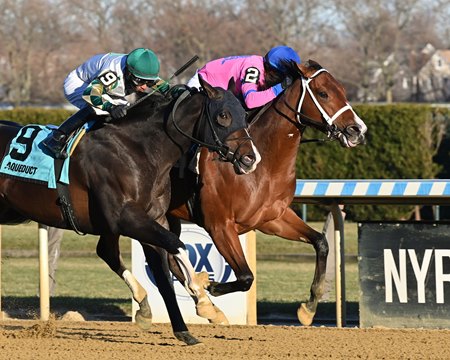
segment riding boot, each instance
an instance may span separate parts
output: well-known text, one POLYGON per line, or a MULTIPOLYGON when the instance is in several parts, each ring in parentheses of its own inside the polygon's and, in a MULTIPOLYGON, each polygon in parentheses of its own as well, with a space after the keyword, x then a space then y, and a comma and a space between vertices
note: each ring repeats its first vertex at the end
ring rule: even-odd
POLYGON ((65 121, 56 129, 55 129, 42 141, 42 145, 49 151, 50 151, 53 157, 57 159, 63 159, 67 158, 68 154, 65 150, 66 143, 68 138, 70 134, 78 129, 87 122, 88 118, 93 112, 92 108, 89 106, 81 109, 70 117, 65 121))

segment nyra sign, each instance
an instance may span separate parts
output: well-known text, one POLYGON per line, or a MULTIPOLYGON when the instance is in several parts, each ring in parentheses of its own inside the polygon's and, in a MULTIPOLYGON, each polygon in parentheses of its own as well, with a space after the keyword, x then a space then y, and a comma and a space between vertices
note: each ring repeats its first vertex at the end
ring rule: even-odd
POLYGON ((361 295, 360 302, 360 327, 377 326, 400 327, 428 327, 445 328, 450 327, 450 225, 443 223, 363 223, 359 225, 359 264, 361 295))
POLYGON ((444 296, 445 284, 450 282, 450 273, 444 273, 444 263, 448 263, 450 259, 450 249, 427 249, 423 250, 409 249, 399 249, 395 259, 393 249, 384 249, 383 257, 384 261, 385 289, 385 299, 386 303, 393 303, 394 293, 396 294, 400 303, 406 303, 410 302, 427 303, 426 294, 434 297, 427 300, 431 303, 444 304, 444 296), (416 297, 408 299, 408 272, 413 274, 412 284, 410 286, 416 286, 416 297), (429 266, 434 258, 434 268, 429 266))
MULTIPOLYGON (((196 272, 207 272, 211 281, 222 282, 228 282, 236 280, 234 274, 229 265, 218 252, 209 235, 205 230, 193 224, 182 224, 182 229, 180 239, 185 243, 190 261, 196 272)), ((146 262, 141 245, 136 241, 132 240, 132 272, 148 293, 148 297, 152 312, 154 322, 170 322, 164 303, 157 288, 151 272, 146 262)), ((247 317, 249 309, 248 294, 242 291, 217 297, 211 297, 214 304, 220 308, 228 318, 230 324, 247 324, 247 317)), ((194 302, 185 289, 175 278, 173 278, 175 291, 177 296, 177 300, 185 322, 190 323, 209 323, 206 319, 201 318, 196 315, 194 302)), ((240 238, 243 249, 248 251, 249 245, 248 237, 243 234, 240 238)), ((133 300, 133 315, 137 309, 137 305, 133 300)))

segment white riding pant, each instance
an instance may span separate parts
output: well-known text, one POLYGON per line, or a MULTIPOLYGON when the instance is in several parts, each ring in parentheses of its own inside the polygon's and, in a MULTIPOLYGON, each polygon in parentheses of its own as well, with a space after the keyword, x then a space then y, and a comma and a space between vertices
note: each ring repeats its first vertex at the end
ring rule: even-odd
POLYGON ((75 70, 69 73, 69 74, 64 81, 64 94, 66 98, 69 102, 75 106, 80 109, 86 106, 87 104, 85 100, 82 97, 84 90, 89 85, 79 78, 75 70))
POLYGON ((192 88, 200 89, 201 87, 201 86, 198 75, 198 70, 197 70, 194 76, 188 81, 186 85, 192 88))

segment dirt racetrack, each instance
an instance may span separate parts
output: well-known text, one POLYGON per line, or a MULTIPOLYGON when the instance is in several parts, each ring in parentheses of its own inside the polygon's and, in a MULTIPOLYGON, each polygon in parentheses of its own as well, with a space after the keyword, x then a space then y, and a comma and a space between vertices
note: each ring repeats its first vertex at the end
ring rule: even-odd
POLYGON ((107 359, 153 359, 168 360, 247 359, 381 359, 450 359, 450 330, 376 329, 313 327, 261 325, 255 326, 235 326, 189 325, 190 330, 203 344, 195 346, 187 346, 175 339, 168 324, 155 324, 150 331, 143 331, 131 322, 121 322, 67 321, 53 320, 46 322, 31 320, 0 320, 0 359, 43 359, 47 360, 54 359, 100 360, 107 359))

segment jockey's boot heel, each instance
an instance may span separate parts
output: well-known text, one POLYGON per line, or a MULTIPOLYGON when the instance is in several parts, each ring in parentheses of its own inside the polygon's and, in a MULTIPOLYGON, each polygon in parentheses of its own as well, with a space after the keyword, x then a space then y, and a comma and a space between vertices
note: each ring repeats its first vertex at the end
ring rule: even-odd
POLYGON ((67 153, 64 149, 68 138, 70 134, 78 129, 86 123, 88 119, 88 117, 94 113, 93 109, 89 106, 85 106, 87 107, 81 109, 66 120, 56 129, 55 128, 48 137, 42 141, 42 145, 50 152, 54 158, 59 159, 64 159, 68 157, 67 153))
POLYGON ((64 150, 67 138, 67 135, 60 130, 55 128, 47 138, 42 141, 42 145, 48 150, 55 159, 63 159, 67 158, 68 154, 64 150))

